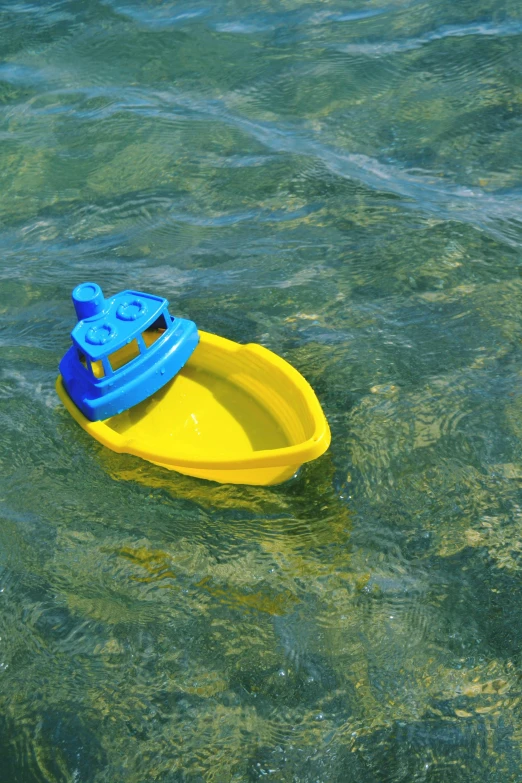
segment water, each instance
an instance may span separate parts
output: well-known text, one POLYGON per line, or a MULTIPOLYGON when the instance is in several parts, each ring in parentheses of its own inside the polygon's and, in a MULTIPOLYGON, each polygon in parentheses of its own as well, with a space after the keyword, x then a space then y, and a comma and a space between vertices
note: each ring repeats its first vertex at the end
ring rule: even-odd
POLYGON ((494 783, 522 780, 522 461, 521 249, 522 245, 522 16, 515 0, 449 0, 216 1, 66 0, 45 3, 5 2, 0 13, 0 783, 220 783, 268 780, 284 783, 494 783), (334 437, 328 454, 276 489, 220 486, 181 476, 105 450, 79 429, 58 403, 53 384, 72 323, 71 288, 86 278, 98 281, 108 294, 129 286, 167 295, 175 312, 233 340, 261 342, 291 361, 315 385, 334 437))

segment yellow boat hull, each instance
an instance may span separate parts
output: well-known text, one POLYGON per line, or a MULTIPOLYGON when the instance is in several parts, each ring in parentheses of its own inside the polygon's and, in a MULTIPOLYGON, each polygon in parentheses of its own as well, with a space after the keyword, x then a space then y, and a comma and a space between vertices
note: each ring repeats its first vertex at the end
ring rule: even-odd
POLYGON ((330 430, 315 393, 299 372, 278 356, 258 344, 241 345, 209 333, 200 332, 200 343, 183 369, 158 392, 146 401, 105 421, 91 422, 82 414, 69 397, 59 375, 56 385, 58 395, 73 418, 94 438, 115 452, 132 454, 179 473, 222 483, 264 485, 278 484, 290 478, 302 464, 320 456, 330 445, 330 430))

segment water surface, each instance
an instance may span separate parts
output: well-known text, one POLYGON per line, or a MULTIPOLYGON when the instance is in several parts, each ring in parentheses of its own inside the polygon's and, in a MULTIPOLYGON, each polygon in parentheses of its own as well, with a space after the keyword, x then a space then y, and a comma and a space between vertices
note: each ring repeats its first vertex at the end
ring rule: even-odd
POLYGON ((0 12, 0 779, 8 783, 240 783, 265 779, 282 783, 490 783, 522 781, 522 460, 522 313, 522 14, 515 0, 329 0, 214 0, 57 0, 53 2, 4 2, 0 12), (70 289, 91 278, 110 293, 129 287, 166 295, 174 312, 230 339, 260 342, 292 362, 317 389, 334 437, 329 453, 277 488, 221 486, 181 476, 104 449, 82 432, 58 403, 53 384, 73 320, 70 289))

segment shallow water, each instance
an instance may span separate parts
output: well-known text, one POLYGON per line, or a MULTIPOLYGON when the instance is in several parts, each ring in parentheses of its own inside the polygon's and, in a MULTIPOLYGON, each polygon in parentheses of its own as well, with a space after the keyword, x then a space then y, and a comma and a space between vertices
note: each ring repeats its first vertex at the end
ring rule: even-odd
POLYGON ((522 16, 515 0, 373 0, 369 2, 82 0, 43 3, 5 2, 0 11, 0 779, 1 783, 285 782, 428 783, 522 781, 522 459, 522 309, 522 16), (53 384, 73 320, 70 290, 84 279, 97 280, 108 294, 126 287, 164 293, 176 312, 229 339, 260 342, 291 361, 315 386, 332 428, 332 449, 288 483, 276 488, 220 487, 106 451, 79 429, 57 402, 53 384))

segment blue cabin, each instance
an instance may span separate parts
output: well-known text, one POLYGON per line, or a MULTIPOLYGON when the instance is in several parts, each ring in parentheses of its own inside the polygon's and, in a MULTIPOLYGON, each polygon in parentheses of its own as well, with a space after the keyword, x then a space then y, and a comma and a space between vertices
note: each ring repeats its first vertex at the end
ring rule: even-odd
POLYGON ((168 301, 164 298, 127 289, 106 300, 100 287, 94 283, 82 283, 74 289, 72 296, 78 321, 71 333, 72 345, 60 362, 60 370, 66 390, 75 404, 90 421, 97 421, 112 417, 148 398, 173 378, 191 356, 199 341, 199 335, 195 323, 185 319, 172 317, 168 310, 168 301))

